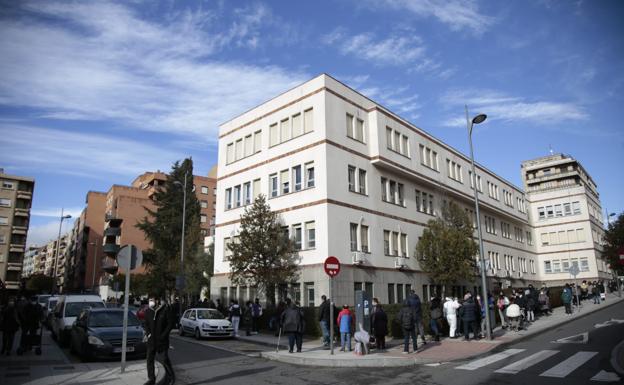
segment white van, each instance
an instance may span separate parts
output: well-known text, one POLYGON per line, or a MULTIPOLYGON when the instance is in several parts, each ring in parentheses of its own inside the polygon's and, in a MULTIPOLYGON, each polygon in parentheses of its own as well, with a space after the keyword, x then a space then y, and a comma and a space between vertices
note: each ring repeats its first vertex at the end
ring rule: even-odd
POLYGON ((52 337, 57 340, 64 346, 68 344, 72 326, 76 319, 83 309, 88 308, 105 308, 104 302, 99 295, 63 295, 58 297, 58 301, 54 309, 51 321, 51 327, 52 337))

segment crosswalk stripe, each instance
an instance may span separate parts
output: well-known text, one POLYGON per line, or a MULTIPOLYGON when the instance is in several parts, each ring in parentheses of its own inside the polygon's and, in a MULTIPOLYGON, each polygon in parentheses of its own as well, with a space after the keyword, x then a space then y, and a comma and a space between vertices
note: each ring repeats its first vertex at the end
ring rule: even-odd
POLYGON ((484 366, 486 366, 509 357, 522 352, 526 349, 507 349, 505 351, 482 358, 457 367, 455 369, 470 370, 475 370, 484 366))
POLYGON ((594 352, 580 351, 575 354, 559 364, 544 372, 539 376, 561 378, 565 377, 573 371, 595 356, 599 352, 594 352))
POLYGON ((495 371, 495 373, 515 374, 533 365, 554 355, 559 352, 556 350, 543 350, 538 352, 519 361, 513 363, 500 369, 495 371))

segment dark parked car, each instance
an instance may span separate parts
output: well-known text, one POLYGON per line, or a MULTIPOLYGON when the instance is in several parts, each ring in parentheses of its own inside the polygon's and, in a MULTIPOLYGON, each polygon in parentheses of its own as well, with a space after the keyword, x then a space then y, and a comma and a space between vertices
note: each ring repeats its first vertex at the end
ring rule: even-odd
MULTIPOLYGON (((123 314, 123 309, 97 308, 83 310, 71 328, 70 350, 85 361, 98 358, 120 358, 122 350, 123 314)), ((128 357, 145 358, 146 354, 145 332, 140 322, 133 313, 129 311, 126 353, 128 357)))

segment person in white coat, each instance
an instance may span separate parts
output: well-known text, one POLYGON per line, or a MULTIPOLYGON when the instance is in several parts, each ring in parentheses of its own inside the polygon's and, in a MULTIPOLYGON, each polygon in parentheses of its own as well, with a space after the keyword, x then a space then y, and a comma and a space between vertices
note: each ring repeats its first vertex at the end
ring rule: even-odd
POLYGON ((446 318, 450 328, 449 333, 449 338, 456 338, 457 320, 457 310, 460 306, 456 298, 452 299, 450 297, 446 297, 443 307, 444 314, 446 318))

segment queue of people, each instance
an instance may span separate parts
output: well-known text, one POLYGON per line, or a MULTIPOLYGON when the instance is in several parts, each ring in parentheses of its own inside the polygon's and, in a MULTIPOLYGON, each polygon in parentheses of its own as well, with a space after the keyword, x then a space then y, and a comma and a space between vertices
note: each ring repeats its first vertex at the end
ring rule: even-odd
POLYGON ((11 297, 2 307, 0 311, 0 324, 2 332, 2 345, 1 354, 8 356, 13 352, 13 347, 15 336, 20 329, 21 331, 19 346, 16 351, 21 354, 32 349, 32 345, 33 338, 38 334, 41 327, 41 322, 43 322, 43 309, 37 301, 36 297, 33 297, 28 300, 23 296, 18 299, 11 297))

